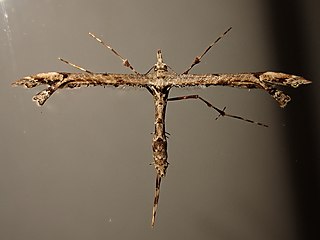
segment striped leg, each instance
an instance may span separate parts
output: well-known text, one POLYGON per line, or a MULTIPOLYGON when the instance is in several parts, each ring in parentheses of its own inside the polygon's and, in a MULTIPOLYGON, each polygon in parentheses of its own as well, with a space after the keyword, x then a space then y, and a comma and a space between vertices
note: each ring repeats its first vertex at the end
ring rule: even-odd
POLYGON ((183 96, 171 98, 168 98, 168 101, 174 101, 192 99, 198 99, 203 102, 209 107, 214 109, 215 110, 219 113, 218 117, 216 118, 217 120, 220 116, 224 116, 234 118, 245 121, 251 123, 256 124, 260 126, 268 127, 268 125, 258 122, 239 116, 229 114, 225 112, 225 108, 223 109, 222 110, 214 106, 209 102, 198 95, 186 95, 188 96, 183 96))

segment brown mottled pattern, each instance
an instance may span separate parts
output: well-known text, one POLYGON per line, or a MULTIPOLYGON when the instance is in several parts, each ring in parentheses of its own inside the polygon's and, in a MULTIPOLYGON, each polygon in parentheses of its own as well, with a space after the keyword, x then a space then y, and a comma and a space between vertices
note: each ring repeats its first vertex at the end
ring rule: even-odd
MULTIPOLYGON (((75 73, 55 72, 41 73, 25 77, 13 83, 14 86, 24 86, 28 88, 32 88, 41 85, 47 85, 48 87, 37 94, 32 99, 42 106, 56 90, 66 88, 73 88, 93 86, 106 86, 110 85, 116 87, 122 86, 143 87, 147 89, 153 96, 155 109, 155 127, 152 142, 154 165, 156 172, 156 181, 154 201, 152 217, 152 228, 154 225, 159 199, 161 179, 165 176, 168 165, 167 142, 165 128, 165 120, 166 106, 168 101, 173 101, 189 99, 197 99, 205 103, 208 107, 212 108, 222 116, 230 117, 267 127, 267 125, 238 116, 227 113, 225 111, 214 106, 206 100, 197 95, 191 95, 179 97, 168 98, 170 89, 174 87, 211 86, 224 86, 265 90, 279 103, 280 107, 285 107, 291 98, 275 87, 280 85, 292 87, 312 83, 301 77, 289 74, 273 72, 267 72, 227 74, 188 74, 192 67, 200 62, 201 59, 209 50, 221 37, 208 47, 200 57, 196 57, 194 61, 191 65, 183 74, 179 74, 168 72, 167 65, 163 62, 161 51, 157 51, 157 62, 154 67, 153 72, 145 74, 138 74, 130 64, 127 59, 122 58, 116 51, 92 34, 90 35, 110 49, 116 55, 122 59, 124 66, 128 67, 136 74, 126 74, 94 73, 63 60, 61 60, 80 70, 85 71, 82 73, 75 73)), ((223 33, 226 34, 230 29, 223 33)))

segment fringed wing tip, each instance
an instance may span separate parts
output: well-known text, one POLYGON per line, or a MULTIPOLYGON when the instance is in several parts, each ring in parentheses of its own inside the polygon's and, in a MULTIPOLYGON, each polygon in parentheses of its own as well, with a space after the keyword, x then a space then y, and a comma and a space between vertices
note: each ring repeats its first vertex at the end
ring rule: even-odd
POLYGON ((54 87, 52 87, 53 84, 62 81, 64 77, 63 73, 53 72, 49 72, 47 73, 41 73, 29 76, 27 76, 12 83, 11 86, 15 87, 18 86, 23 86, 27 88, 32 88, 36 87, 40 85, 49 85, 49 87, 48 88, 43 90, 37 94, 31 99, 36 102, 38 106, 42 106, 55 91, 57 89, 54 87))
POLYGON ((301 85, 305 85, 313 83, 311 81, 304 78, 300 76, 292 75, 292 77, 288 80, 290 81, 291 79, 291 87, 297 88, 298 87, 301 85))
POLYGON ((35 81, 35 79, 30 76, 26 77, 25 77, 21 79, 17 80, 11 84, 12 87, 23 86, 27 88, 32 88, 36 86, 37 86, 37 85, 35 81))
POLYGON ((280 90, 279 90, 274 86, 278 85, 287 86, 295 88, 299 87, 301 85, 311 84, 311 81, 304 78, 300 76, 290 74, 268 71, 270 72, 265 72, 261 74, 259 78, 262 82, 266 83, 268 87, 264 88, 278 103, 281 108, 284 108, 291 99, 290 96, 287 95, 280 90))
POLYGON ((43 105, 48 99, 52 94, 48 89, 46 89, 42 91, 37 94, 38 95, 33 96, 32 100, 37 103, 37 104, 39 107, 43 105))
POLYGON ((261 80, 272 85, 279 85, 290 86, 296 88, 302 85, 310 84, 312 82, 300 76, 290 74, 275 72, 269 71, 264 73, 260 76, 260 80, 261 80))
POLYGON ((46 73, 40 73, 33 75, 24 77, 24 78, 17 80, 10 85, 15 86, 23 86, 27 88, 33 88, 40 85, 45 84, 52 84, 53 82, 57 82, 62 80, 65 78, 64 77, 63 73, 53 72, 48 72, 46 73))

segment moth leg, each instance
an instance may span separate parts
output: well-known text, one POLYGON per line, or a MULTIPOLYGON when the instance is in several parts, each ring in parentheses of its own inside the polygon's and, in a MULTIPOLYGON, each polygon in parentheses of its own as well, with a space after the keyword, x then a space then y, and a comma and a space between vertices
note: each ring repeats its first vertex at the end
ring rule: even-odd
POLYGON ((215 119, 217 119, 221 116, 225 117, 224 116, 233 118, 245 121, 251 123, 256 124, 260 126, 268 127, 268 125, 258 122, 245 118, 244 118, 240 116, 229 114, 225 112, 225 107, 224 109, 220 109, 214 106, 209 102, 198 95, 186 95, 188 96, 183 96, 171 98, 168 98, 168 101, 175 101, 191 99, 197 99, 205 103, 208 107, 212 108, 218 112, 219 114, 217 118, 215 119))
POLYGON ((222 34, 211 44, 210 44, 200 56, 196 56, 193 62, 188 69, 187 69, 181 74, 188 74, 189 71, 196 65, 200 63, 202 58, 216 43, 229 32, 232 28, 231 26, 230 28, 229 28, 222 34))
POLYGON ((89 32, 89 35, 95 39, 105 47, 112 51, 114 54, 122 60, 124 66, 129 68, 136 74, 141 74, 137 72, 129 62, 128 59, 123 58, 117 51, 110 46, 108 45, 99 38, 97 37, 93 34, 89 32))

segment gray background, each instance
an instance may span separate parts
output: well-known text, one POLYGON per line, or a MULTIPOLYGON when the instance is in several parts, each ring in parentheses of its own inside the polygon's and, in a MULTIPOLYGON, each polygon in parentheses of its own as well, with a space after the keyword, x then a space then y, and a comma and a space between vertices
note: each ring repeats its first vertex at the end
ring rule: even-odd
POLYGON ((305 239, 315 233, 319 223, 312 220, 318 213, 316 193, 319 189, 319 93, 319 4, 314 5, 316 1, 257 1, 251 0, 145 1, 115 0, 67 1, 1 0, 0 19, 0 99, 0 239, 20 240, 55 239, 222 239, 305 239), (96 72, 130 73, 119 60, 88 35, 89 31, 98 35, 126 57, 139 72, 146 72, 155 62, 155 51, 162 48, 165 61, 178 72, 182 72, 200 52, 229 26, 234 28, 194 69, 192 73, 242 72, 272 70, 302 75, 314 81, 314 85, 288 91, 293 100, 286 109, 280 109, 275 101, 264 92, 221 88, 171 90, 171 96, 199 94, 219 107, 227 106, 229 112, 269 124, 269 129, 231 119, 221 118, 215 122, 216 113, 200 102, 190 101, 169 103, 167 114, 167 129, 171 134, 169 141, 169 157, 170 167, 162 185, 159 210, 155 230, 150 228, 155 172, 149 164, 152 160, 151 141, 154 121, 153 102, 149 93, 143 89, 85 88, 77 90, 63 90, 53 95, 43 107, 39 108, 30 99, 42 88, 29 90, 10 87, 11 82, 21 77, 40 72, 55 71, 77 71, 56 59, 62 57, 96 72))

